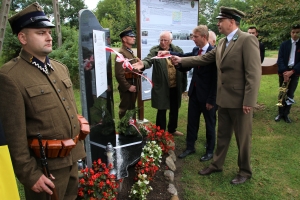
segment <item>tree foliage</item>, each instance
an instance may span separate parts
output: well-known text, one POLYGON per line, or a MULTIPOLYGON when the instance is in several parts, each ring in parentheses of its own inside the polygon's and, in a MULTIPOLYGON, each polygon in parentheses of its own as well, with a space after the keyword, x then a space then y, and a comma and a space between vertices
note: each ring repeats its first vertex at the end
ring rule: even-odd
POLYGON ((258 1, 258 0, 253 3, 252 4, 251 12, 247 12, 247 21, 249 24, 253 24, 258 27, 261 38, 265 45, 271 49, 278 49, 279 45, 285 40, 289 39, 290 37, 291 26, 295 24, 300 24, 300 4, 299 0, 287 0, 283 1, 279 0, 267 1, 262 1, 264 0, 258 1))
MULTIPOLYGON (((68 67, 73 84, 77 87, 79 86, 79 71, 78 48, 79 50, 78 41, 78 32, 75 28, 74 26, 73 28, 66 26, 62 26, 62 45, 60 48, 56 48, 57 44, 55 43, 53 47, 54 50, 52 52, 49 56, 49 57, 59 61, 64 64, 68 67)), ((55 33, 54 36, 55 38, 55 33)))
MULTIPOLYGON (((61 25, 66 23, 70 25, 72 27, 76 27, 78 30, 78 14, 79 10, 83 9, 88 7, 84 4, 84 0, 61 0, 63 1, 59 1, 60 21, 61 25)), ((11 6, 10 10, 14 13, 18 10, 23 9, 29 5, 33 3, 33 1, 29 0, 13 0, 11 4, 11 6)), ((52 0, 39 0, 38 2, 42 7, 44 11, 50 18, 54 18, 53 12, 53 4, 52 0)))
POLYGON ((120 41, 119 34, 122 30, 126 29, 129 26, 131 26, 133 30, 136 30, 136 9, 135 0, 102 0, 104 1, 99 1, 99 2, 96 8, 95 15, 99 21, 102 26, 110 29, 110 35, 112 44, 120 41))

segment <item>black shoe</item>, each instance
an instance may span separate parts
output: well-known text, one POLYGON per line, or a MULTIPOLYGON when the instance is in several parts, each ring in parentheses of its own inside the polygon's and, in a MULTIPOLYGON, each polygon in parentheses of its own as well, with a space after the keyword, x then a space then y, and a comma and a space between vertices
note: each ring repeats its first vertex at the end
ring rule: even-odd
POLYGON ((282 116, 280 115, 278 115, 275 117, 275 121, 278 122, 281 120, 282 116))
POLYGON ((179 158, 184 158, 188 155, 195 153, 195 150, 187 150, 189 149, 186 150, 181 154, 177 157, 179 158))
POLYGON ((213 154, 207 153, 201 157, 200 160, 202 162, 210 160, 213 158, 213 154))
POLYGON ((283 117, 286 123, 291 123, 292 122, 291 119, 287 116, 285 116, 283 117))

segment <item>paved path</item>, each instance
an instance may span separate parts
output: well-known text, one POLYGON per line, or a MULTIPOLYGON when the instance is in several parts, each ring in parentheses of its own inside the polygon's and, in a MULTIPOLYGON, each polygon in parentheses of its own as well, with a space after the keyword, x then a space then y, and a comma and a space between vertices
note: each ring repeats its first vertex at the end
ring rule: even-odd
POLYGON ((269 66, 273 65, 277 62, 277 58, 266 58, 265 56, 264 61, 262 64, 262 66, 269 66))

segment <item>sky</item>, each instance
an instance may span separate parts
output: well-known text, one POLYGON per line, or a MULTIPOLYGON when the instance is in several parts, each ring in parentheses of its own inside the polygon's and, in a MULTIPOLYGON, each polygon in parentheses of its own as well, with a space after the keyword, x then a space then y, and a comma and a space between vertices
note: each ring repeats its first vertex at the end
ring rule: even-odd
POLYGON ((87 5, 89 10, 91 10, 95 9, 97 5, 99 0, 84 0, 85 4, 87 5))

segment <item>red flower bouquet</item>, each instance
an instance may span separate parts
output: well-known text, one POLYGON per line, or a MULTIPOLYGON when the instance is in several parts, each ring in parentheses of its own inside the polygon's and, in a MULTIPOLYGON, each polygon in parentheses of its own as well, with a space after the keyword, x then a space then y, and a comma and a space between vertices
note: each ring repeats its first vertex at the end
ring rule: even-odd
POLYGON ((111 174, 109 174, 109 170, 113 167, 111 166, 107 167, 105 163, 102 163, 101 159, 97 159, 99 160, 93 162, 93 164, 92 168, 86 168, 81 170, 83 177, 79 179, 78 197, 81 199, 87 199, 92 200, 90 199, 107 200, 116 200, 117 190, 119 186, 119 182, 114 179, 116 179, 115 175, 111 174))
POLYGON ((147 131, 148 132, 147 139, 151 141, 156 141, 157 143, 161 148, 163 152, 163 153, 167 153, 169 150, 173 150, 176 148, 170 144, 174 142, 174 138, 172 134, 171 134, 167 131, 165 131, 158 126, 157 126, 154 124, 149 124, 151 125, 146 125, 145 128, 147 131))

